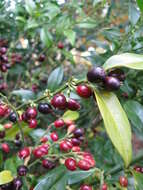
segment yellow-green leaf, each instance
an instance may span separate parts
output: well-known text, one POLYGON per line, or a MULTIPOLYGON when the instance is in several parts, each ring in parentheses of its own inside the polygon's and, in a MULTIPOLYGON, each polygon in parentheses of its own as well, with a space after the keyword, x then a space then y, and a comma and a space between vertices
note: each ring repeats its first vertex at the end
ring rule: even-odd
POLYGON ((132 157, 132 153, 131 134, 131 128, 127 117, 118 99, 114 93, 108 92, 99 92, 95 91, 95 94, 98 106, 104 121, 104 124, 107 132, 111 140, 115 147, 118 151, 123 159, 125 163, 126 168, 127 167, 131 161, 132 157))
POLYGON ((125 54, 115 55, 113 56, 108 59, 103 66, 104 69, 107 70, 114 68, 121 67, 125 67, 138 70, 143 70, 143 55, 136 54, 130 53, 123 53, 125 54))
POLYGON ((72 120, 73 121, 78 119, 79 117, 79 113, 76 111, 71 111, 69 110, 65 112, 62 118, 63 118, 64 121, 68 120, 72 120))
POLYGON ((5 171, 0 172, 0 185, 1 185, 9 183, 13 181, 13 177, 11 173, 11 171, 7 170, 3 170, 5 171))

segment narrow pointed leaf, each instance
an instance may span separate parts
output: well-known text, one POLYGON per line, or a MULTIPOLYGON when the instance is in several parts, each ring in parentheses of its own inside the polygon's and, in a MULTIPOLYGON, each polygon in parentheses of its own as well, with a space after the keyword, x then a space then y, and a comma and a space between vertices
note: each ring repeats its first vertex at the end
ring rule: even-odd
POLYGON ((114 68, 121 67, 125 67, 138 70, 143 70, 143 55, 141 55, 130 53, 123 53, 125 54, 115 55, 113 56, 108 59, 103 66, 104 69, 107 70, 114 68))
POLYGON ((115 147, 118 151, 123 159, 126 167, 130 164, 132 158, 132 154, 131 135, 131 130, 129 122, 127 117, 118 99, 114 93, 108 92, 99 92, 95 91, 95 94, 98 106, 104 121, 105 127, 110 139, 112 139, 111 140, 115 147))

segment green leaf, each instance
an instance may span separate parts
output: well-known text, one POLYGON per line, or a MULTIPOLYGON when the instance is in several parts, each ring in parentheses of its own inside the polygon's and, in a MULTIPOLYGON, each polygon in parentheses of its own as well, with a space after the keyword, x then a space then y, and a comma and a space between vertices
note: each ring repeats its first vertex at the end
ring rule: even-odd
MULTIPOLYGON (((14 126, 10 129, 6 131, 6 135, 5 140, 13 140, 15 137, 18 132, 19 134, 19 129, 20 131, 18 124, 14 124, 16 125, 12 125, 14 126)), ((29 132, 33 129, 30 129, 26 123, 22 122, 20 124, 24 133, 25 134, 29 134, 29 132)))
POLYGON ((50 47, 52 44, 53 38, 50 32, 49 32, 47 27, 45 27, 41 29, 40 36, 41 40, 46 47, 50 47))
POLYGON ((127 101, 124 106, 124 108, 128 116, 128 117, 134 126, 135 127, 141 132, 143 131, 143 106, 139 103, 136 101, 135 101, 129 100, 131 101, 127 101))
POLYGON ((73 121, 78 119, 79 117, 79 113, 76 111, 71 111, 69 110, 65 112, 62 118, 63 118, 64 121, 68 120, 72 120, 73 121))
POLYGON ((47 130, 41 129, 40 128, 38 129, 32 130, 29 135, 30 135, 32 139, 33 139, 36 143, 38 138, 39 139, 43 136, 46 131, 47 130))
POLYGON ((50 20, 51 20, 57 16, 60 12, 60 8, 55 4, 53 3, 47 2, 46 7, 43 8, 44 12, 45 12, 44 16, 48 16, 50 20))
POLYGON ((53 91, 58 88, 61 83, 63 79, 64 73, 63 67, 61 66, 59 67, 58 67, 51 72, 48 79, 48 88, 52 91, 53 91))
POLYGON ((141 173, 134 171, 132 171, 134 177, 135 183, 135 187, 140 190, 143 189, 143 175, 141 173))
POLYGON ((66 30, 65 29, 64 34, 68 39, 69 41, 73 46, 75 44, 76 34, 73 30, 66 30))
POLYGON ((105 127, 110 139, 112 139, 111 140, 115 147, 118 151, 123 159, 126 167, 130 164, 132 157, 132 153, 131 134, 131 130, 129 122, 127 117, 118 99, 114 93, 108 92, 99 92, 95 91, 95 94, 98 106, 104 121, 105 127))
POLYGON ((107 70, 114 68, 121 67, 125 67, 138 70, 143 70, 143 55, 134 54, 130 53, 123 53, 125 54, 115 55, 113 56, 108 59, 103 66, 104 69, 107 70))
POLYGON ((36 6, 35 2, 32 0, 25 0, 25 7, 27 11, 30 15, 32 15, 34 10, 35 10, 36 6))
POLYGON ((0 131, 3 131, 4 129, 4 127, 1 123, 0 125, 0 131))
POLYGON ((138 21, 140 17, 140 12, 135 5, 135 4, 130 2, 129 5, 129 19, 132 25, 136 25, 136 24, 138 21))
POLYGON ((20 90, 15 90, 11 93, 14 95, 19 96, 21 97, 23 101, 27 101, 27 100, 35 98, 34 97, 34 93, 30 90, 22 89, 18 89, 20 90))
POLYGON ((143 11, 143 0, 137 0, 137 3, 141 11, 142 13, 143 11))
POLYGON ((13 177, 11 171, 7 170, 3 170, 5 171, 0 172, 0 185, 6 184, 12 182, 13 181, 13 177))
POLYGON ((79 182, 82 181, 82 180, 87 178, 95 173, 96 169, 92 169, 88 171, 85 171, 80 170, 73 172, 69 172, 67 173, 68 177, 68 184, 71 185, 79 182))
POLYGON ((14 156, 14 157, 7 159, 4 164, 4 169, 6 170, 10 170, 14 176, 15 175, 17 174, 17 168, 18 166, 23 164, 23 162, 18 156, 14 156))
POLYGON ((65 167, 63 166, 59 166, 61 167, 58 167, 50 172, 46 175, 42 177, 39 181, 39 182, 34 189, 35 190, 65 190, 66 188, 66 182, 67 180, 66 175, 66 171, 67 171, 65 167))

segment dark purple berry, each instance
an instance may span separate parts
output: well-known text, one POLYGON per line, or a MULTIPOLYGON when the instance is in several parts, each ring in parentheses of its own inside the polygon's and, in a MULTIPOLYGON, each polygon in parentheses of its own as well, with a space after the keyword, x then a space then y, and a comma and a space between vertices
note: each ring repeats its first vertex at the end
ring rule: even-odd
POLYGON ((87 74, 87 77, 88 81, 97 83, 100 82, 104 81, 106 76, 104 69, 100 67, 96 67, 92 68, 87 74))
POLYGON ((16 190, 20 190, 21 189, 23 184, 21 179, 17 177, 17 179, 16 177, 13 181, 13 185, 15 189, 16 190))
POLYGON ((105 82, 105 87, 108 88, 106 89, 111 91, 118 90, 120 87, 120 82, 117 78, 113 77, 106 77, 105 82))
POLYGON ((38 111, 43 114, 49 114, 51 112, 51 108, 50 104, 46 103, 40 103, 38 106, 38 111))
POLYGON ((17 121, 17 117, 16 113, 12 112, 11 114, 10 112, 9 119, 11 122, 16 122, 17 121))
POLYGON ((17 172, 19 176, 26 176, 27 172, 28 172, 28 168, 24 165, 22 165, 17 168, 17 172))
POLYGON ((117 78, 121 81, 124 81, 126 77, 124 71, 120 69, 116 69, 111 71, 108 73, 108 76, 111 76, 117 78))
POLYGON ((75 129, 73 133, 74 133, 74 137, 78 138, 84 135, 84 129, 80 128, 76 128, 78 129, 75 129))

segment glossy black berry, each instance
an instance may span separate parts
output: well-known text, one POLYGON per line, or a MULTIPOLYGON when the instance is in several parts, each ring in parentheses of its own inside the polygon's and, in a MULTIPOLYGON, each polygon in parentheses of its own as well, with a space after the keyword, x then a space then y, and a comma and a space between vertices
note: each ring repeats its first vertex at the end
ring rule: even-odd
POLYGON ((26 176, 27 172, 28 172, 28 168, 26 166, 22 165, 17 168, 17 172, 19 176, 26 176))
POLYGON ((20 190, 21 189, 23 184, 21 179, 19 178, 15 178, 13 181, 13 186, 15 190, 20 190))
POLYGON ((108 88, 106 89, 111 91, 118 90, 120 87, 120 83, 119 79, 118 79, 114 77, 106 77, 105 82, 105 87, 108 88))
POLYGON ((74 133, 74 137, 78 138, 79 137, 80 137, 84 135, 84 129, 78 128, 76 129, 75 129, 73 133, 74 133))
POLYGON ((11 114, 10 112, 9 119, 11 122, 16 122, 17 120, 17 118, 16 113, 12 112, 11 114))
POLYGON ((97 83, 105 80, 106 75, 104 69, 100 67, 96 67, 92 68, 87 74, 87 77, 88 81, 97 83))
POLYGON ((20 147, 22 146, 22 141, 20 140, 15 139, 14 142, 15 146, 20 147))
POLYGON ((51 108, 50 104, 46 103, 40 103, 38 106, 38 111, 43 114, 47 114, 51 112, 51 108))
POLYGON ((111 76, 117 78, 121 81, 124 81, 126 77, 125 78, 125 74, 123 70, 119 69, 117 69, 110 71, 108 74, 108 76, 111 76))
POLYGON ((3 131, 0 131, 0 139, 3 139, 5 136, 5 130, 1 130, 3 131))

